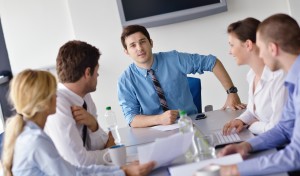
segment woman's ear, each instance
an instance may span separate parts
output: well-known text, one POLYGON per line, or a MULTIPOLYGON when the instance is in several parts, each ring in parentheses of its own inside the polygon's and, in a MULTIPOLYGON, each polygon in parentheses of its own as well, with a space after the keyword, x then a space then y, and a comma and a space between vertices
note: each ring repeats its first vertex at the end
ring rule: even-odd
POLYGON ((246 47, 248 51, 252 51, 253 49, 253 42, 250 40, 248 38, 245 42, 246 47))

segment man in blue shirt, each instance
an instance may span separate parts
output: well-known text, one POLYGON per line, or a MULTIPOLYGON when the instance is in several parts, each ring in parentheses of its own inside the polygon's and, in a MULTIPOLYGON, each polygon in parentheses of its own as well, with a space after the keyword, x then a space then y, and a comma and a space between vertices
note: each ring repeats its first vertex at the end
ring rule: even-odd
POLYGON ((268 67, 273 71, 283 69, 287 74, 284 84, 288 91, 288 99, 284 107, 281 120, 279 122, 274 128, 258 136, 240 144, 230 145, 224 148, 219 154, 220 157, 228 154, 239 152, 244 158, 251 152, 269 149, 286 145, 285 148, 274 153, 256 158, 247 160, 236 165, 228 166, 223 166, 221 169, 221 175, 260 175, 299 170, 300 168, 300 85, 300 31, 299 26, 295 20, 289 16, 284 14, 276 14, 263 21, 260 25, 257 32, 257 44, 260 50, 260 56, 268 67))
POLYGON ((157 125, 166 125, 174 123, 178 115, 178 109, 185 109, 189 114, 193 114, 197 113, 197 109, 193 102, 192 96, 189 89, 187 78, 187 74, 202 73, 205 71, 212 71, 220 81, 227 92, 228 96, 224 108, 229 107, 233 109, 242 109, 246 106, 241 103, 237 94, 237 90, 234 86, 228 74, 220 61, 215 56, 209 55, 207 56, 196 54, 181 53, 176 51, 152 53, 153 42, 148 32, 145 27, 137 25, 131 25, 123 29, 121 40, 126 54, 130 56, 134 61, 121 76, 118 82, 118 90, 119 102, 123 110, 124 115, 129 125, 133 127, 145 127, 157 125), (159 86, 151 81, 154 79, 159 82, 159 86), (150 68, 154 72, 155 78, 149 72, 150 68), (157 91, 164 92, 160 96, 157 91), (164 107, 166 103, 167 108, 164 107))

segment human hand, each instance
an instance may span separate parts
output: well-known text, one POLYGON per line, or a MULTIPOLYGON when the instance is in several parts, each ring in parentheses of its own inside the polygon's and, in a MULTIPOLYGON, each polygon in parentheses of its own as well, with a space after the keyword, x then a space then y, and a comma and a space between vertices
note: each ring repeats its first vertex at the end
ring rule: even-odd
POLYGON ((150 162, 140 165, 138 162, 134 162, 128 165, 122 166, 121 169, 125 172, 126 176, 142 176, 146 175, 154 168, 155 164, 155 162, 153 161, 151 162, 150 162))
POLYGON ((238 170, 237 165, 228 165, 224 166, 221 166, 220 171, 220 176, 238 176, 240 175, 238 170))
POLYGON ((227 145, 227 146, 222 149, 222 150, 218 152, 218 157, 220 157, 231 154, 236 153, 240 153, 243 158, 247 158, 246 157, 252 149, 252 148, 250 144, 246 142, 241 142, 243 143, 235 144, 227 145))
POLYGON ((159 118, 160 124, 164 125, 168 125, 173 124, 176 120, 178 116, 178 110, 167 110, 169 111, 165 111, 163 114, 159 115, 159 118))
POLYGON ((234 131, 238 133, 241 131, 242 131, 244 124, 245 123, 241 120, 239 119, 235 119, 233 120, 232 120, 225 124, 223 128, 223 135, 228 135, 232 133, 234 131))
POLYGON ((232 109, 232 110, 236 110, 245 109, 247 105, 242 103, 241 102, 239 97, 237 93, 229 93, 227 97, 227 99, 225 103, 225 104, 222 109, 224 110, 225 109, 228 107, 232 109))
POLYGON ((78 106, 72 106, 71 109, 73 117, 77 124, 85 125, 93 132, 97 130, 98 130, 98 124, 96 119, 88 112, 82 107, 78 106))

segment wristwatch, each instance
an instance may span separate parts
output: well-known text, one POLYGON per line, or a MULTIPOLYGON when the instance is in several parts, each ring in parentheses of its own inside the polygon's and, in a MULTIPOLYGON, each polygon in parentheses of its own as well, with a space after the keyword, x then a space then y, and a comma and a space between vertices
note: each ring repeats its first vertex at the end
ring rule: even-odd
POLYGON ((233 93, 237 93, 238 91, 238 89, 234 86, 230 87, 227 91, 226 89, 227 94, 233 93))

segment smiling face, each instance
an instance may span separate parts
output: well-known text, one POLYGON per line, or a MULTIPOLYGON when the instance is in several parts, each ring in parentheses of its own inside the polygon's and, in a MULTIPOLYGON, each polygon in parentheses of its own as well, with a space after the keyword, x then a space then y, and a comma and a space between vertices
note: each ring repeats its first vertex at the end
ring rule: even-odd
POLYGON ((264 63, 269 67, 271 71, 275 71, 280 69, 280 65, 278 60, 272 55, 272 52, 271 43, 265 43, 262 36, 258 33, 257 34, 257 45, 259 48, 259 57, 262 58, 263 58, 264 63))
POLYGON ((141 32, 137 32, 130 35, 125 38, 125 42, 127 47, 125 50, 125 53, 131 57, 134 61, 136 65, 142 68, 148 69, 151 68, 153 61, 152 46, 152 40, 150 41, 147 39, 145 35, 144 36, 141 32))
POLYGON ((243 65, 248 63, 247 58, 247 49, 245 45, 242 41, 238 39, 234 33, 229 33, 228 35, 228 39, 230 47, 230 49, 229 54, 230 54, 235 58, 237 65, 243 65))

